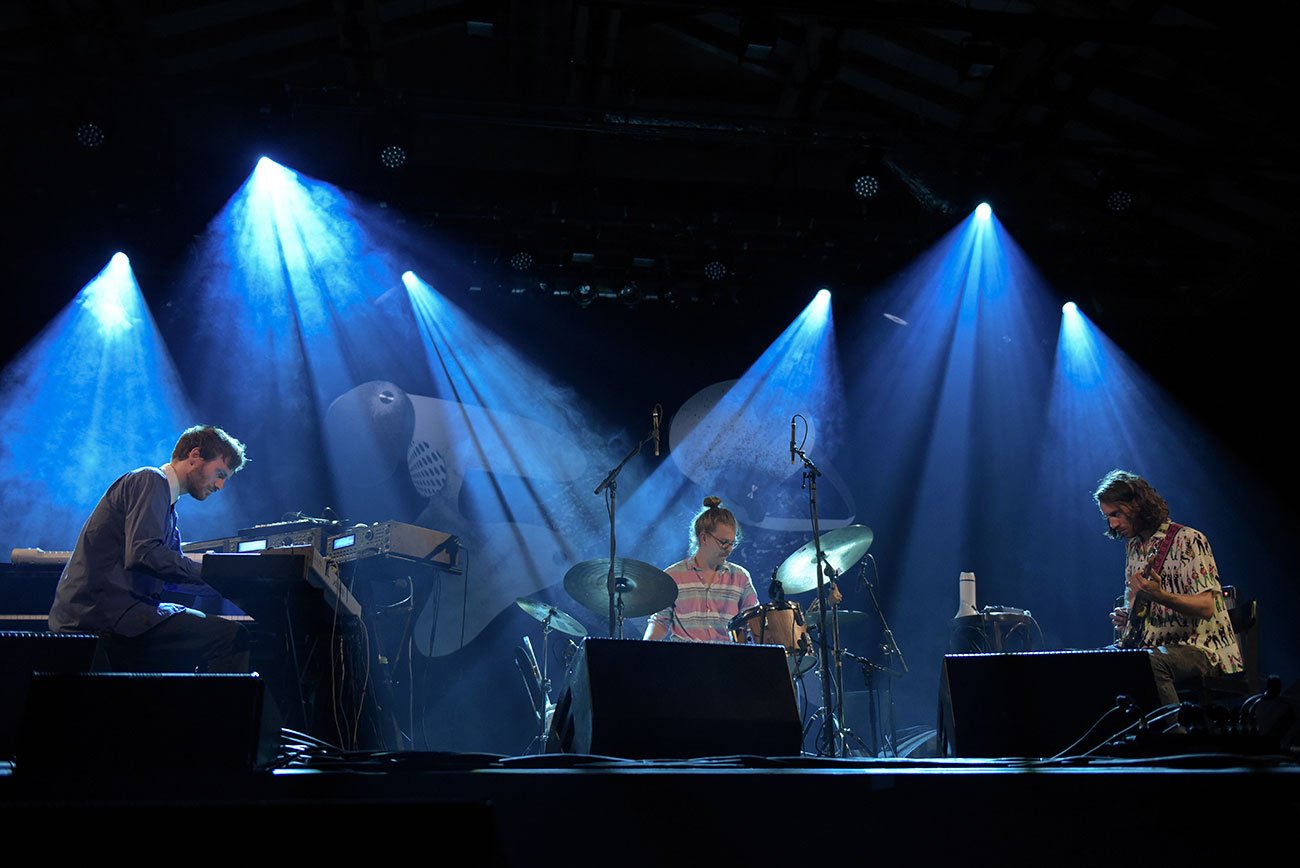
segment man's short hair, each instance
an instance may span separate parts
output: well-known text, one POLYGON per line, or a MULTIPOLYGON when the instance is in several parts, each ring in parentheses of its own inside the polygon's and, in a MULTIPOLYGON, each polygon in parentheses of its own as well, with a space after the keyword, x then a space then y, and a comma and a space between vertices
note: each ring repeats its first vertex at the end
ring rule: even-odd
POLYGON ((198 447, 202 458, 206 461, 215 460, 219 455, 225 458, 228 467, 232 473, 237 471, 249 460, 245 456, 245 445, 220 428, 210 425, 196 425, 184 431, 177 442, 172 455, 174 461, 183 460, 193 448, 198 447))

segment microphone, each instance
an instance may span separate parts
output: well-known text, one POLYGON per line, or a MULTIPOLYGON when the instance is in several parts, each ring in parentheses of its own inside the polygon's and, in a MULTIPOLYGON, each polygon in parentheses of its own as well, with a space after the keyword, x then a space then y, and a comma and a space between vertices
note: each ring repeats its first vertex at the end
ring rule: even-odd
POLYGON ((795 417, 792 416, 791 421, 790 451, 791 465, 795 464, 796 440, 796 428, 795 417))
POLYGON ((525 635, 523 639, 525 650, 533 675, 537 682, 539 689, 542 685, 542 677, 536 656, 535 656, 529 636, 525 635))
POLYGON ((655 450, 654 454, 657 458, 660 454, 660 436, 659 432, 661 413, 661 405, 656 404, 653 409, 652 415, 653 427, 653 434, 655 450))

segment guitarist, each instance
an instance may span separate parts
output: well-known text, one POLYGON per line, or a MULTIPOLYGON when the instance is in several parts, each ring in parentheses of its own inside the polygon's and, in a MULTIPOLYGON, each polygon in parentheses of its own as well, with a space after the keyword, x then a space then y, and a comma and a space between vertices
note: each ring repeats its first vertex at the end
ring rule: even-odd
POLYGON ((1202 532, 1170 521, 1166 501, 1145 479, 1117 468, 1101 479, 1092 495, 1107 523, 1107 537, 1126 540, 1126 606, 1111 611, 1112 623, 1124 633, 1120 646, 1150 648, 1158 695, 1162 704, 1178 704, 1176 685, 1215 672, 1230 674, 1242 671, 1242 663, 1210 546, 1202 532))

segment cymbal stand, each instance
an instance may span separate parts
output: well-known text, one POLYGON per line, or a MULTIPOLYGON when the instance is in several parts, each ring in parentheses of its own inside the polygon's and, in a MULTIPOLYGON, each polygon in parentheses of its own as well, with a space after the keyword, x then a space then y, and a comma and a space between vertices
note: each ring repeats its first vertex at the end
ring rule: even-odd
MULTIPOLYGON (((838 619, 838 603, 833 603, 830 608, 832 627, 832 642, 831 651, 835 675, 834 679, 836 695, 835 708, 839 713, 835 723, 843 729, 848 727, 843 718, 842 646, 840 639, 838 619)), ((825 561, 825 573, 828 587, 827 596, 833 600, 836 590, 835 579, 840 575, 824 554, 818 553, 825 561)))
POLYGON ((621 631, 621 592, 628 589, 615 575, 616 555, 616 522, 617 476, 630 459, 639 453, 644 445, 652 439, 657 440, 657 428, 639 442, 606 476, 592 493, 598 494, 608 489, 607 499, 610 522, 610 564, 607 583, 609 598, 609 637, 614 638, 622 638, 621 631), (616 602, 617 595, 620 599, 616 602))
MULTIPOLYGON (((551 630, 551 620, 555 613, 553 608, 543 621, 542 646, 543 650, 540 682, 542 690, 543 706, 539 715, 538 753, 544 752, 548 736, 547 729, 547 711, 553 706, 550 699, 551 689, 551 682, 549 675, 548 637, 551 630)), ((525 641, 531 653, 531 646, 525 636, 525 641)))
MULTIPOLYGON (((817 506, 817 477, 822 474, 802 448, 793 444, 793 421, 791 446, 792 458, 796 455, 802 460, 804 467, 802 477, 809 494, 813 536, 817 568, 817 586, 820 626, 820 635, 827 636, 828 583, 824 573, 824 554, 821 548, 817 506)), ((822 684, 822 709, 825 713, 824 742, 820 749, 822 755, 839 756, 843 753, 838 711, 832 696, 830 678, 831 668, 830 653, 826 643, 822 642, 819 649, 819 668, 822 684)))
MULTIPOLYGON (((620 576, 614 579, 615 609, 615 616, 617 629, 615 634, 619 639, 624 638, 624 609, 623 594, 633 589, 633 585, 629 584, 625 577, 620 576)), ((611 563, 611 572, 614 567, 611 563)))

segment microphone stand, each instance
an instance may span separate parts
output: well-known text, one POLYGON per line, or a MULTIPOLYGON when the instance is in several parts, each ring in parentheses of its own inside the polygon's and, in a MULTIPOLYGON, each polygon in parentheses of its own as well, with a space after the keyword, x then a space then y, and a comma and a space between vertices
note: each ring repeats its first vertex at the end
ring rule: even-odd
MULTIPOLYGON (((861 569, 861 581, 868 591, 874 608, 879 618, 885 642, 882 648, 887 657, 896 655, 902 668, 902 673, 893 672, 889 668, 859 660, 864 666, 864 675, 867 681, 868 693, 873 719, 873 741, 878 748, 879 741, 875 731, 878 714, 876 706, 876 689, 872 680, 872 674, 865 669, 866 664, 892 677, 898 677, 909 672, 905 659, 894 638, 875 593, 874 587, 866 578, 866 565, 864 560, 861 569)), ((890 740, 890 750, 896 753, 896 739, 897 735, 894 723, 891 687, 890 740)))
POLYGON ((610 541, 609 570, 607 584, 609 599, 609 637, 614 638, 622 638, 622 605, 620 584, 615 574, 616 554, 616 535, 615 528, 616 520, 617 476, 630 459, 639 453, 646 443, 657 437, 657 431, 652 430, 611 470, 592 493, 599 494, 608 487, 609 493, 610 541))
MULTIPOLYGON (((816 557, 820 631, 822 637, 828 636, 827 625, 828 596, 827 587, 828 582, 823 571, 824 554, 821 549, 817 504, 817 479, 821 472, 803 450, 792 443, 791 451, 802 460, 805 469, 802 475, 809 492, 813 539, 816 557)), ((837 709, 833 703, 830 678, 830 651, 824 639, 819 645, 819 671, 822 682, 823 708, 826 713, 823 725, 828 726, 823 755, 839 756, 841 745, 837 709)))

